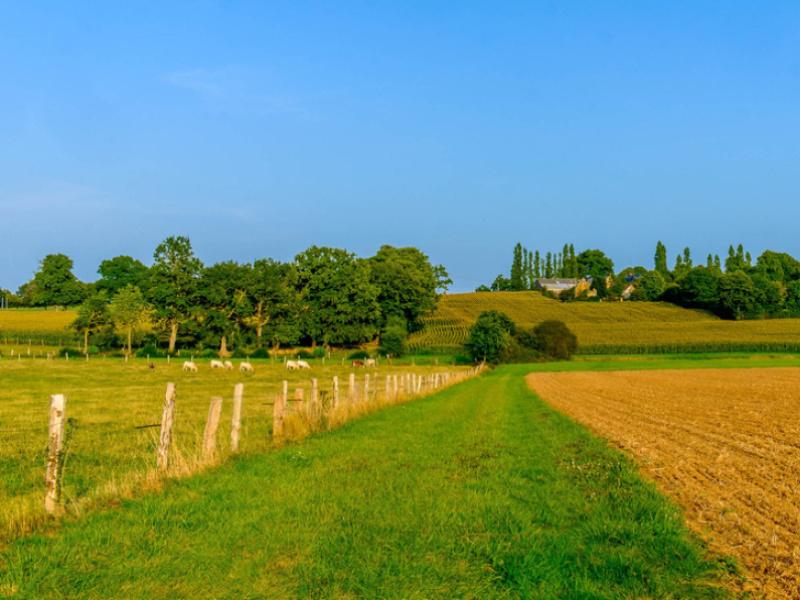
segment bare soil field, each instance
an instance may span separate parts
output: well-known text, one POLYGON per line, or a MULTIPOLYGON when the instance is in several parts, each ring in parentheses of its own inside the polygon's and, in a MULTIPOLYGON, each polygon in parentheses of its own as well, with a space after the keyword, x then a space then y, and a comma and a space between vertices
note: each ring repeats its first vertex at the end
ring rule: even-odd
POLYGON ((771 368, 767 369, 717 369, 605 372, 533 373, 526 378, 531 388, 546 401, 632 455, 647 476, 684 509, 689 525, 706 540, 713 551, 737 557, 748 575, 747 590, 769 598, 800 598, 800 368, 771 368))

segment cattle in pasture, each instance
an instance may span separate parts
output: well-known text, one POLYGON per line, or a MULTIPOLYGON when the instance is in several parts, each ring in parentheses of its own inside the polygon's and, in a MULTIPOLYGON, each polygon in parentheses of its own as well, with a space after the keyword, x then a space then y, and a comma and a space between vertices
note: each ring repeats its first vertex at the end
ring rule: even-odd
POLYGON ((365 367, 376 367, 377 363, 376 359, 372 358, 367 358, 364 362, 365 367))
POLYGON ((365 362, 362 360, 353 360, 352 363, 352 367, 356 368, 359 367, 365 367, 365 362))
POLYGON ((192 361, 185 361, 182 366, 182 370, 185 372, 197 372, 198 368, 196 364, 192 361))
POLYGON ((296 370, 300 368, 298 362, 298 361, 291 360, 287 360, 285 364, 286 369, 289 370, 296 370))
POLYGON ((299 369, 309 369, 311 368, 308 362, 307 362, 303 360, 297 360, 297 365, 299 369))
POLYGON ((253 374, 254 373, 254 369, 251 363, 247 362, 242 362, 239 367, 240 372, 245 373, 253 374))
POLYGON ((223 363, 225 370, 233 370, 234 368, 234 366, 232 362, 228 360, 227 360, 223 363))
POLYGON ((219 360, 212 360, 211 359, 210 364, 211 369, 225 369, 225 366, 223 362, 219 360))

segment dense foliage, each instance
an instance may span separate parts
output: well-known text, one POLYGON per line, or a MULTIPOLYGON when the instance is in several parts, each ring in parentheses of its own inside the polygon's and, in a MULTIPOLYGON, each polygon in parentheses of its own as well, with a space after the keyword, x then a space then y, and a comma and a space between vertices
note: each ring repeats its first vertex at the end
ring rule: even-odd
POLYGON ((78 306, 72 328, 81 335, 84 351, 91 347, 123 347, 131 353, 135 343, 166 347, 170 354, 180 347, 215 351, 224 355, 237 348, 255 352, 262 348, 303 343, 314 345, 355 345, 379 338, 388 353, 402 355, 408 332, 419 328, 419 320, 433 311, 440 291, 451 281, 441 265, 432 265, 426 255, 416 248, 381 247, 374 257, 364 259, 342 249, 312 246, 287 264, 267 258, 244 264, 230 261, 204 266, 187 237, 169 237, 155 249, 152 267, 126 255, 102 261, 98 269, 99 279, 91 284, 81 282, 73 273, 73 261, 60 253, 46 256, 31 281, 21 287, 18 294, 3 293, 11 306, 78 306))
POLYGON ((518 243, 514 248, 510 276, 498 275, 491 286, 481 285, 477 291, 520 291, 538 289, 540 280, 552 278, 586 280, 586 287, 580 295, 568 289, 557 296, 562 300, 598 300, 667 301, 683 307, 706 310, 726 319, 746 319, 800 316, 800 262, 788 254, 767 250, 754 260, 741 244, 736 247, 730 246, 724 263, 718 255, 708 255, 704 264, 696 264, 688 247, 676 255, 673 268, 669 269, 667 248, 660 240, 656 245, 653 270, 640 266, 626 268, 615 274, 613 262, 600 249, 585 250, 576 255, 573 244, 568 244, 558 253, 531 252, 518 243))
POLYGON ((577 338, 562 321, 554 320, 545 321, 528 330, 519 329, 509 316, 499 311, 486 311, 481 313, 469 332, 468 338, 465 344, 465 349, 472 360, 492 363, 509 362, 531 362, 537 360, 569 360, 578 348, 577 338))

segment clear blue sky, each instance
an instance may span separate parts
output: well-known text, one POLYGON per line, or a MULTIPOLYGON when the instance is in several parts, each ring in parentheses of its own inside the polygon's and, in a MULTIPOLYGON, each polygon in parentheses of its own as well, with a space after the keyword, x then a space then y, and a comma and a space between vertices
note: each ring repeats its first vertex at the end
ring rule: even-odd
POLYGON ((0 287, 16 287, 30 277, 44 253, 63 252, 75 259, 77 275, 91 281, 100 259, 127 253, 149 262, 155 245, 168 234, 189 234, 203 261, 265 257, 288 259, 311 244, 342 246, 366 256, 383 243, 418 246, 449 268, 457 290, 468 290, 508 269, 513 243, 555 251, 566 241, 607 250, 618 265, 651 264, 655 241, 663 238, 671 253, 689 244, 698 259, 740 240, 755 254, 766 247, 800 253, 800 2, 350 2, 312 3, 296 2, 4 3, 0 6, 0 287))

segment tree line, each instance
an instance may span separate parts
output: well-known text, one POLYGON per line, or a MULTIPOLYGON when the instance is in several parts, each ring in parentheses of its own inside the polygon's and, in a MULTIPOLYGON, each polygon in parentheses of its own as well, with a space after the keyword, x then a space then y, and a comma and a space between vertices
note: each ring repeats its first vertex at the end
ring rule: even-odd
POLYGON ((36 274, 14 294, 0 290, 12 306, 37 307, 57 306, 76 307, 78 315, 72 327, 81 334, 84 350, 124 347, 130 353, 136 341, 165 347, 170 354, 178 348, 210 349, 223 354, 235 349, 252 351, 286 345, 307 344, 313 346, 356 345, 379 338, 388 353, 401 354, 406 334, 419 328, 421 318, 434 310, 438 296, 451 282, 444 266, 434 265, 418 248, 382 246, 373 257, 361 258, 343 249, 312 246, 287 263, 265 258, 246 263, 227 261, 207 266, 196 256, 188 237, 168 237, 155 250, 151 266, 127 255, 101 261, 96 282, 84 283, 73 274, 73 261, 64 254, 50 254, 43 259, 36 274))
POLYGON ((689 247, 679 251, 670 269, 666 245, 657 241, 652 270, 642 266, 629 267, 615 273, 613 261, 598 249, 585 250, 576 255, 572 244, 565 244, 562 252, 542 255, 538 251, 531 252, 518 243, 514 249, 509 276, 499 275, 491 286, 480 286, 477 291, 519 291, 536 289, 536 280, 544 278, 591 278, 591 288, 597 292, 592 297, 576 298, 574 294, 561 293, 560 300, 603 300, 666 301, 688 308, 704 309, 728 319, 774 318, 800 316, 800 262, 788 253, 766 250, 755 259, 742 245, 730 246, 724 261, 718 254, 708 254, 703 262, 696 264, 689 247))

